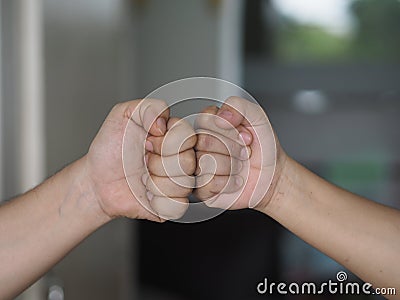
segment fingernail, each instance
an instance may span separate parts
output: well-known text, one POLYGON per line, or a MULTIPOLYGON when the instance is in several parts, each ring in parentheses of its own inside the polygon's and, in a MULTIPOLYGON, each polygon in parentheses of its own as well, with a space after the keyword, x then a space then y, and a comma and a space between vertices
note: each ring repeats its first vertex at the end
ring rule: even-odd
POLYGON ((151 200, 153 199, 154 195, 149 191, 146 193, 148 200, 152 201, 151 200))
POLYGON ((241 171, 243 167, 243 165, 242 161, 238 160, 237 163, 237 167, 238 171, 241 171))
POLYGON ((164 134, 166 131, 166 122, 164 118, 158 118, 156 122, 158 128, 161 134, 164 134))
POLYGON ((240 177, 236 177, 235 182, 235 183, 238 187, 242 186, 243 183, 243 179, 240 177))
POLYGON ((144 186, 146 186, 147 185, 147 181, 148 177, 147 173, 146 173, 142 175, 141 180, 144 186))
POLYGON ((152 143, 151 142, 147 140, 145 143, 145 149, 148 151, 153 152, 154 148, 152 143))
POLYGON ((242 149, 240 153, 240 157, 243 159, 247 159, 248 157, 247 149, 245 147, 243 148, 242 149))
POLYGON ((149 159, 149 154, 145 154, 145 161, 146 167, 148 165, 149 159))
POLYGON ((239 133, 241 140, 244 141, 245 144, 248 145, 251 143, 251 137, 249 133, 245 132, 240 132, 242 133, 239 133))
POLYGON ((233 115, 231 111, 227 110, 223 110, 218 112, 218 116, 223 117, 221 118, 227 119, 231 118, 233 115))

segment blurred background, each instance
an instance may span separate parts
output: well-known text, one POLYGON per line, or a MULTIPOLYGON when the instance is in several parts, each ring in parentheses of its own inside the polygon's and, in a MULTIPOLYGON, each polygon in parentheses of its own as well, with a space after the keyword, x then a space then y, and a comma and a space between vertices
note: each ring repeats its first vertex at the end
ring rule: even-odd
MULTIPOLYGON (((154 89, 173 80, 194 76, 211 76, 229 80, 247 89, 266 110, 285 150, 293 157, 321 176, 349 190, 388 205, 400 207, 400 138, 400 2, 396 0, 169 0, 1 0, 0 11, 0 140, 0 199, 6 199, 25 191, 84 154, 109 110, 116 102, 143 97, 154 89)), ((35 285, 22 295, 20 299, 172 299, 261 299, 267 296, 257 294, 256 285, 265 278, 271 281, 319 282, 333 279, 343 267, 301 241, 270 219, 253 211, 229 211, 209 221, 188 225, 169 222, 161 225, 144 221, 118 220, 94 233, 35 285)), ((346 297, 321 295, 317 299, 341 299, 346 297)), ((378 299, 364 296, 347 296, 348 299, 378 299)), ((274 295, 270 299, 292 298, 274 295)), ((358 279, 349 273, 352 280, 358 279)))

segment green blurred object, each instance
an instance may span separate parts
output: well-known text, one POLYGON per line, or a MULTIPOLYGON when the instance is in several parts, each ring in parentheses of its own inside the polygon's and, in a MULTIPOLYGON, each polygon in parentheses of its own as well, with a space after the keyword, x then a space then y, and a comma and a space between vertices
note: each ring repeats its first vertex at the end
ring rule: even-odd
POLYGON ((374 60, 377 58, 384 61, 393 61, 400 62, 400 2, 397 0, 354 0, 351 5, 350 8, 357 22, 354 38, 352 42, 352 46, 353 56, 363 59, 370 59, 374 60))
POLYGON ((334 180, 350 181, 375 182, 381 180, 385 178, 387 174, 387 169, 385 165, 380 162, 376 161, 361 161, 359 162, 344 162, 334 163, 330 165, 330 177, 334 180))
POLYGON ((348 56, 350 44, 350 38, 346 36, 342 36, 331 33, 321 27, 314 25, 305 25, 299 24, 292 20, 287 19, 279 29, 276 51, 278 60, 281 60, 287 62, 320 62, 340 60, 348 56))
POLYGON ((389 180, 390 176, 390 168, 386 161, 380 160, 359 160, 361 161, 331 162, 325 166, 324 176, 327 180, 343 188, 368 198, 378 201, 388 193, 386 184, 389 180))
POLYGON ((324 28, 317 25, 300 23, 286 16, 280 16, 280 22, 276 29, 274 55, 277 60, 285 62, 318 63, 332 63, 344 61, 351 61, 373 63, 400 63, 400 2, 397 0, 354 0, 349 2, 348 9, 354 20, 354 26, 350 32, 340 33, 331 32, 324 28))

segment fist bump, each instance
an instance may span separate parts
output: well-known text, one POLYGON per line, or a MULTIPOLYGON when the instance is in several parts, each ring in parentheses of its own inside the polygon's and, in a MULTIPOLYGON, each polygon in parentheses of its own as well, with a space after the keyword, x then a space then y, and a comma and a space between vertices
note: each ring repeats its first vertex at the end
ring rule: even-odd
POLYGON ((184 214, 188 207, 188 196, 192 193, 199 199, 205 202, 208 206, 226 209, 231 208, 235 199, 239 197, 245 185, 249 170, 249 160, 252 154, 253 135, 246 123, 242 115, 233 108, 225 104, 220 108, 213 106, 208 107, 198 114, 193 128, 186 120, 171 117, 167 120, 165 133, 161 135, 154 135, 148 134, 145 144, 146 153, 145 160, 148 172, 143 175, 142 182, 146 189, 149 202, 151 207, 158 216, 164 219, 178 219, 184 214))

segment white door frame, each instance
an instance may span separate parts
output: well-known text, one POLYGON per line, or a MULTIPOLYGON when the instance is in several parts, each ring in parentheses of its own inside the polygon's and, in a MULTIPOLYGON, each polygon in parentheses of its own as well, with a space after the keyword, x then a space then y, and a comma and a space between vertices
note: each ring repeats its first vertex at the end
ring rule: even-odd
MULTIPOLYGON (((42 16, 42 0, 3 0, 1 4, 1 18, 7 16, 7 24, 4 25, 2 38, 7 38, 7 43, 3 39, 1 46, 7 46, 7 51, 3 48, 2 55, 8 55, 0 66, 2 74, 0 83, 7 77, 9 84, 0 86, 0 110, 1 118, 0 137, 1 141, 0 160, 0 194, 4 197, 5 188, 3 184, 6 174, 11 174, 12 188, 7 189, 9 194, 21 193, 39 184, 45 177, 45 149, 43 77, 43 39, 42 16), (11 145, 5 149, 5 136, 9 137, 11 145), (6 133, 4 127, 11 131, 6 133), (3 98, 7 94, 7 99, 3 98), (5 67, 7 61, 7 70, 5 67), (7 112, 7 116, 3 113, 7 112)), ((36 300, 43 299, 42 289, 38 288, 39 282, 23 294, 17 299, 29 299, 36 300)))
POLYGON ((3 102, 2 79, 3 68, 2 67, 2 28, 1 24, 2 16, 2 7, 0 3, 0 202, 2 201, 4 196, 3 189, 3 182, 4 184, 3 177, 3 145, 4 145, 3 140, 4 121, 3 112, 3 102))

